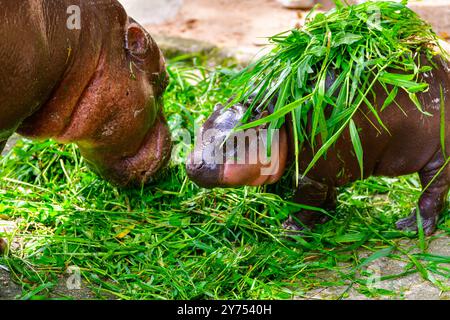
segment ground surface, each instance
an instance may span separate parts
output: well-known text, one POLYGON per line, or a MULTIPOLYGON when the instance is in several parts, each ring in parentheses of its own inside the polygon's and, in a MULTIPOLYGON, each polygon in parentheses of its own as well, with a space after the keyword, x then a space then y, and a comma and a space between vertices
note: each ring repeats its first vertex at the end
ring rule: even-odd
POLYGON ((236 49, 243 54, 247 53, 254 54, 267 42, 266 37, 284 31, 294 26, 298 21, 298 12, 294 10, 286 10, 273 0, 248 1, 228 0, 209 1, 205 0, 185 1, 176 16, 163 23, 147 25, 151 33, 201 40, 223 47, 236 49))
MULTIPOLYGON (((181 1, 173 0, 173 3, 159 3, 155 11, 165 12, 168 8, 172 8, 172 15, 163 14, 164 19, 154 18, 161 15, 151 15, 149 10, 147 15, 140 14, 142 21, 150 32, 160 39, 169 37, 193 39, 212 44, 220 48, 229 50, 240 59, 249 60, 257 54, 267 42, 267 37, 287 30, 303 22, 308 11, 302 10, 294 10, 283 8, 276 0, 248 0, 244 1, 236 0, 189 0, 181 1)), ((321 7, 325 9, 332 7, 332 0, 324 0, 321 7)), ((127 7, 130 0, 122 0, 127 7)), ((133 13, 133 6, 129 7, 133 13)), ((133 5, 135 1, 131 0, 133 5)))
POLYGON ((0 270, 0 300, 13 299, 22 295, 22 288, 11 280, 9 273, 4 270, 0 270))
MULTIPOLYGON (((395 279, 381 281, 374 284, 371 289, 385 290, 391 292, 390 297, 394 299, 419 300, 450 300, 450 292, 445 292, 428 281, 424 281, 420 274, 415 273, 395 279)), ((312 299, 335 299, 343 297, 347 299, 362 300, 368 299, 368 296, 354 289, 350 280, 345 286, 337 286, 314 289, 307 293, 307 298, 312 299)), ((394 260, 385 258, 380 258, 371 264, 368 268, 375 271, 376 276, 372 279, 376 280, 379 275, 380 278, 401 273, 404 269, 407 262, 394 260)), ((450 257, 450 237, 441 234, 438 238, 431 242, 427 252, 431 254, 450 257)), ((450 288, 450 279, 443 277, 437 277, 444 287, 450 288)), ((401 244, 405 249, 414 245, 414 241, 405 241, 401 244)), ((337 274, 330 272, 326 272, 322 276, 331 280, 337 274)), ((360 254, 367 257, 367 252, 361 250, 360 254)), ((445 267, 450 268, 450 259, 445 267)), ((380 299, 375 296, 371 298, 380 299)))

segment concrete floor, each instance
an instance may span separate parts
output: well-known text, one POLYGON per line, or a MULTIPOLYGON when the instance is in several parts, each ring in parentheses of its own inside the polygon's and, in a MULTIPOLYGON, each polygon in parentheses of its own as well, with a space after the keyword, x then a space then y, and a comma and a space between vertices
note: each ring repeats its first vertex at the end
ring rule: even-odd
POLYGON ((21 287, 13 282, 10 278, 10 277, 9 273, 0 267, 0 300, 7 300, 14 299, 20 296, 22 292, 21 287))
MULTIPOLYGON (((380 296, 376 295, 377 299, 433 300, 450 300, 450 291, 443 291, 428 281, 424 280, 419 273, 414 273, 397 279, 381 281, 373 281, 372 290, 379 289, 387 290, 393 292, 393 295, 380 296)), ((335 299, 339 298, 344 294, 343 298, 353 300, 366 300, 369 298, 357 290, 358 285, 353 285, 349 282, 347 286, 317 288, 308 292, 305 295, 310 299, 335 299)), ((374 278, 400 274, 405 271, 405 267, 409 259, 403 255, 405 261, 394 260, 386 258, 381 258, 376 260, 367 266, 367 269, 376 274, 374 278)), ((442 256, 450 256, 450 237, 437 234, 437 238, 430 242, 427 253, 442 256)), ((415 248, 415 240, 410 240, 406 241, 402 241, 402 248, 411 254, 418 253, 418 249, 409 250, 410 247, 415 248)), ((436 280, 441 282, 442 288, 450 289, 450 280, 443 277, 436 276, 436 280)), ((329 272, 324 272, 321 276, 321 278, 329 280, 336 278, 336 274, 329 272)), ((371 253, 363 250, 358 253, 360 258, 367 258, 371 253)), ((348 270, 350 271, 349 267, 342 265, 342 271, 348 270)), ((450 268, 450 264, 441 264, 442 267, 450 268)))

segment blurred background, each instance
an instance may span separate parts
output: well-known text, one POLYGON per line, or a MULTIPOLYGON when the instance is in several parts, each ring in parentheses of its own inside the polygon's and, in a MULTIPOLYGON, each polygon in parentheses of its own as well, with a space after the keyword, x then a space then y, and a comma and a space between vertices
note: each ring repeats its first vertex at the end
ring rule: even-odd
MULTIPOLYGON (((157 40, 163 48, 170 47, 183 51, 195 50, 189 47, 209 44, 230 50, 237 55, 251 55, 258 51, 260 47, 266 43, 266 37, 284 31, 302 23, 305 16, 309 9, 316 4, 320 3, 322 10, 333 8, 333 1, 329 0, 187 0, 119 0, 133 17, 146 27, 157 40), (196 42, 187 42, 180 39, 198 40, 196 42)), ((440 36, 448 40, 450 33, 450 0, 414 0, 409 2, 409 6, 431 23, 440 36)), ((349 2, 359 2, 356 0, 349 0, 349 2)))

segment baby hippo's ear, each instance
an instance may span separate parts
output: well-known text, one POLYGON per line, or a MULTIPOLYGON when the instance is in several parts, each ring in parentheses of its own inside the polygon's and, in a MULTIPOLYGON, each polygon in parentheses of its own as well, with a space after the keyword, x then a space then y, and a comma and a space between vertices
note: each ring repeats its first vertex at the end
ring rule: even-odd
POLYGON ((135 23, 131 23, 128 27, 127 32, 126 43, 126 47, 132 55, 137 56, 144 56, 147 52, 149 48, 149 40, 146 32, 142 28, 142 27, 135 23))

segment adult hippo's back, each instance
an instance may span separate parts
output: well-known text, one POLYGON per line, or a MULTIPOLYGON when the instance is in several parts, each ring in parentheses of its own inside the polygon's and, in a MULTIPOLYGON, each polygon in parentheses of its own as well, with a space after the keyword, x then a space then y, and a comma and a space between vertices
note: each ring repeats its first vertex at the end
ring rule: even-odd
POLYGON ((40 139, 51 138, 63 143, 77 143, 83 155, 91 167, 102 176, 117 185, 126 186, 146 183, 167 162, 170 152, 170 136, 162 111, 162 95, 167 84, 167 76, 163 57, 157 45, 144 29, 128 16, 122 6, 115 0, 32 0, 18 1, 0 0, 0 152, 11 133, 17 132, 27 137, 40 139))

